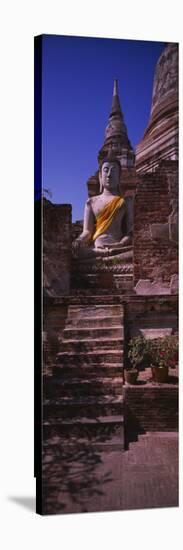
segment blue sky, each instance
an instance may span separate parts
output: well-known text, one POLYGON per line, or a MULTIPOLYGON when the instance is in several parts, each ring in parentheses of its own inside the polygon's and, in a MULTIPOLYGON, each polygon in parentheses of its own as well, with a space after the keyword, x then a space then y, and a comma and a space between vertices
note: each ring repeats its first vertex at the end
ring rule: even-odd
POLYGON ((87 197, 87 179, 98 170, 97 158, 98 152, 104 141, 104 133, 111 107, 114 77, 118 79, 119 96, 130 141, 134 148, 140 141, 147 125, 150 113, 154 72, 157 61, 164 47, 165 42, 159 42, 128 40, 87 38, 51 35, 43 35, 42 116, 43 120, 42 133, 43 155, 42 159, 43 177, 43 187, 50 190, 52 194, 52 203, 72 203, 72 214, 73 220, 82 219, 84 203, 87 197))

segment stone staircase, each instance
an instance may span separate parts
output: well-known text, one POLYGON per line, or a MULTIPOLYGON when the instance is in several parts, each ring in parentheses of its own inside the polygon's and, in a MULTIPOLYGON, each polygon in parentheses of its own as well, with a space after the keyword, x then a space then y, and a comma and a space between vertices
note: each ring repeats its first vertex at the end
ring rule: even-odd
POLYGON ((123 350, 124 338, 123 319, 124 313, 122 305, 87 305, 79 306, 69 305, 68 314, 60 351, 57 355, 57 360, 53 368, 53 374, 44 381, 43 393, 45 398, 44 403, 44 440, 50 445, 58 443, 70 445, 89 444, 104 449, 124 449, 124 427, 122 387, 123 383, 123 350))

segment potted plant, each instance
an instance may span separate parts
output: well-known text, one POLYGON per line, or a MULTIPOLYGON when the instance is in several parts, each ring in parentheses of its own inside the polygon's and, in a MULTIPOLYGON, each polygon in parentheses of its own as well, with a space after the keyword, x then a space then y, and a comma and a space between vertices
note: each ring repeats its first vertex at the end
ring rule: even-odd
POLYGON ((138 336, 131 339, 130 340, 128 346, 128 362, 127 366, 125 370, 125 380, 130 384, 135 384, 137 380, 140 366, 142 365, 144 360, 145 360, 147 353, 147 342, 143 336, 138 336))
POLYGON ((160 338, 150 341, 149 347, 151 368, 153 380, 160 383, 167 383, 168 379, 169 368, 175 368, 177 364, 178 360, 178 340, 176 336, 168 336, 164 338, 160 338))

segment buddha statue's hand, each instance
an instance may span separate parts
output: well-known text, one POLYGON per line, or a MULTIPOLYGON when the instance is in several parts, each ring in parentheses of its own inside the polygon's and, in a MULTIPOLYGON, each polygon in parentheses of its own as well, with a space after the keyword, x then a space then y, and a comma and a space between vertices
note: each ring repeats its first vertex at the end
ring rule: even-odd
POLYGON ((127 235, 123 237, 120 241, 121 245, 123 246, 127 246, 131 244, 132 243, 132 239, 130 235, 127 235))
POLYGON ((72 249, 73 255, 77 257, 78 256, 81 245, 81 241, 78 237, 75 241, 73 241, 72 245, 72 249))
POLYGON ((88 242, 88 234, 86 234, 82 233, 78 238, 73 241, 72 245, 72 249, 74 256, 78 257, 81 248, 85 248, 87 247, 89 243, 88 242))

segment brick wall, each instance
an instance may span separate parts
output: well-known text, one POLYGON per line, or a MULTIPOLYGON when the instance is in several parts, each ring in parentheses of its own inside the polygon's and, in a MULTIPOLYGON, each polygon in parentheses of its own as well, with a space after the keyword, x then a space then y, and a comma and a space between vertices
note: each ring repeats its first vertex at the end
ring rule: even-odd
POLYGON ((68 204, 53 204, 46 199, 43 199, 43 276, 44 294, 50 296, 60 295, 69 293, 70 285, 71 248, 71 223, 72 207, 68 204))
POLYGON ((132 167, 133 168, 122 168, 121 172, 120 185, 120 190, 122 195, 127 196, 132 196, 134 195, 139 182, 139 177, 136 171, 136 169, 132 167))
POLYGON ((126 426, 129 432, 158 431, 174 431, 178 430, 178 387, 170 384, 168 384, 154 386, 150 385, 142 386, 125 386, 123 390, 124 395, 125 417, 126 426))
POLYGON ((178 272, 178 264, 177 227, 178 221, 177 217, 178 207, 178 174, 177 163, 174 161, 163 162, 155 173, 142 176, 141 175, 135 198, 134 211, 134 283, 136 284, 140 281, 149 280, 149 283, 156 283, 163 287, 164 284, 165 293, 171 293, 171 289, 172 275, 174 278, 178 272))
POLYGON ((177 333, 178 327, 178 301, 177 296, 171 296, 146 296, 130 297, 128 301, 125 304, 125 315, 126 337, 127 341, 134 336, 142 335, 146 336, 147 331, 156 331, 154 337, 162 336, 163 332, 169 334, 177 333))

